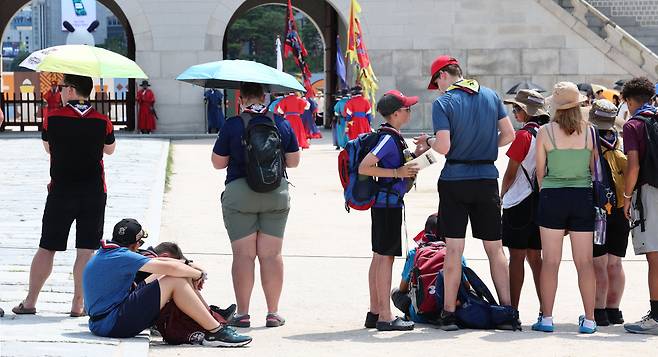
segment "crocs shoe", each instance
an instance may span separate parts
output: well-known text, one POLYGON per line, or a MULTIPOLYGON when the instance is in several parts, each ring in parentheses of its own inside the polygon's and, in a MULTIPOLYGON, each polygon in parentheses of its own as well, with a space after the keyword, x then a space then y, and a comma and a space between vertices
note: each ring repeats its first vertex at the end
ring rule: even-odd
POLYGON ((268 313, 266 317, 266 327, 279 327, 284 325, 285 323, 285 319, 276 313, 268 313))
POLYGON ((413 330, 415 325, 413 321, 406 321, 400 318, 401 317, 396 317, 393 321, 379 321, 375 324, 378 331, 406 331, 413 330))
POLYGON ((554 332, 554 326, 553 324, 547 325, 542 323, 543 318, 543 314, 540 314, 538 318, 536 323, 532 325, 531 329, 535 331, 545 332, 550 333, 554 332))
POLYGON ((217 331, 213 333, 209 332, 206 333, 203 340, 201 344, 205 346, 218 347, 239 347, 244 346, 251 342, 252 338, 248 336, 243 335, 239 335, 234 329, 228 326, 224 326, 217 331))
POLYGON ((592 334, 596 332, 597 332, 597 327, 595 322, 595 326, 592 328, 584 326, 585 318, 584 314, 579 317, 579 333, 588 334, 592 334))
POLYGON ((249 328, 250 326, 250 315, 248 314, 238 315, 240 314, 234 314, 228 321, 228 325, 231 326, 242 328, 249 328))

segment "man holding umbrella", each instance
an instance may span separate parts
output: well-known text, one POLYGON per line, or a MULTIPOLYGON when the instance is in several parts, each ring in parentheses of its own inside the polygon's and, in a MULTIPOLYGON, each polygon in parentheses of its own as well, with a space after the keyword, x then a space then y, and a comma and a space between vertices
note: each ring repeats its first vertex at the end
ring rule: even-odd
POLYGON ((27 297, 12 310, 15 314, 35 314, 37 299, 42 287, 52 271, 54 255, 58 251, 66 251, 67 241, 72 222, 76 220, 76 240, 77 256, 73 268, 74 286, 74 296, 70 312, 71 317, 85 316, 83 305, 82 272, 94 250, 98 249, 103 233, 104 217, 107 195, 103 162, 103 154, 112 155, 116 146, 113 127, 108 117, 99 113, 90 105, 89 98, 93 85, 91 77, 66 74, 60 86, 62 99, 67 104, 62 108, 53 111, 44 119, 42 137, 44 149, 50 156, 50 172, 51 180, 47 187, 48 195, 43 216, 42 234, 38 249, 33 259, 30 271, 29 290, 27 297))

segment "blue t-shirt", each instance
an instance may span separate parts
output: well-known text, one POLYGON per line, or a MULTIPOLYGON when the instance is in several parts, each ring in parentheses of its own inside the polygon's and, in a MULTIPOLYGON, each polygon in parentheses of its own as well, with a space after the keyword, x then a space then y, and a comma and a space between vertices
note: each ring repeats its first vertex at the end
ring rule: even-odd
POLYGON ((98 321, 89 321, 89 328, 95 335, 106 336, 113 329, 117 317, 115 308, 128 297, 136 274, 142 266, 148 262, 149 258, 122 247, 111 249, 100 248, 88 263, 83 272, 83 285, 85 310, 91 316, 97 316, 112 311, 109 315, 98 321))
MULTIPOLYGON (((389 134, 382 134, 376 146, 370 152, 378 158, 378 167, 390 169, 400 168, 402 166, 403 158, 396 142, 398 139, 389 134)), ((406 184, 403 180, 391 178, 378 178, 378 182, 384 187, 393 182, 392 190, 397 193, 397 195, 388 195, 389 202, 388 207, 386 203, 387 195, 385 192, 380 192, 374 207, 378 208, 389 207, 397 208, 402 206, 402 202, 398 202, 398 195, 401 200, 406 192, 406 184)))
MULTIPOLYGON (((446 154, 446 159, 461 160, 487 160, 496 161, 498 154, 498 120, 506 117, 507 113, 502 101, 494 91, 485 87, 480 87, 478 94, 469 94, 459 89, 454 89, 441 96, 434 101, 432 111, 433 128, 435 133, 441 130, 449 130, 451 139, 450 151, 446 154)), ((449 181, 487 179, 497 179, 499 174, 494 164, 454 164, 446 163, 440 175, 440 179, 449 181)))
MULTIPOLYGON (((410 284, 411 274, 414 267, 414 261, 417 247, 413 249, 409 250, 401 276, 403 281, 410 284)), ((420 323, 427 323, 428 321, 423 317, 417 314, 412 303, 409 308, 409 316, 412 321, 420 323)), ((466 268, 467 264, 465 258, 462 255, 462 266, 466 268)))
MULTIPOLYGON (((227 157, 228 155, 229 159, 227 170, 226 184, 236 179, 246 177, 246 168, 245 149, 242 144, 242 140, 245 130, 243 120, 239 115, 228 119, 220 131, 214 145, 213 152, 218 155, 227 157)), ((285 153, 290 153, 299 151, 299 146, 296 138, 288 122, 283 118, 279 116, 274 116, 274 120, 280 134, 282 142, 282 148, 285 153)), ((264 116, 252 118, 256 122, 266 122, 271 119, 264 116)))
POLYGON ((268 106, 268 111, 274 113, 275 113, 275 108, 278 103, 284 98, 282 97, 281 97, 273 100, 268 106))

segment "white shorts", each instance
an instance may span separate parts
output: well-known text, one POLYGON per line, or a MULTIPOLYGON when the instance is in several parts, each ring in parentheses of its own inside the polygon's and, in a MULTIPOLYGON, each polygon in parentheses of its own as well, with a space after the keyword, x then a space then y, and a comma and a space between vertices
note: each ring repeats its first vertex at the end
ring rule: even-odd
MULTIPOLYGON (((641 198, 644 215, 644 232, 640 224, 632 230, 632 238, 635 254, 638 255, 654 252, 658 252, 658 189, 646 184, 641 187, 641 198)), ((640 220, 640 214, 636 207, 637 199, 637 190, 633 195, 631 217, 633 222, 640 220)))

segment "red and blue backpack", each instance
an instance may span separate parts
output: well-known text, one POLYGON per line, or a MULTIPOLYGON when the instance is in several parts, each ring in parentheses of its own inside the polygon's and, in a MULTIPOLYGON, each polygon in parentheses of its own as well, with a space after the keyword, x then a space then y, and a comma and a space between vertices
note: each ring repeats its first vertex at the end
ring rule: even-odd
POLYGON ((376 132, 362 134, 355 139, 349 141, 341 152, 338 157, 338 170, 342 186, 344 190, 345 208, 348 212, 352 209, 359 210, 368 210, 374 205, 377 199, 378 193, 384 191, 394 195, 392 187, 396 180, 392 180, 384 187, 372 176, 359 175, 358 170, 360 164, 365 157, 378 143, 382 135, 390 134, 394 139, 399 150, 402 160, 404 160, 404 155, 403 151, 406 145, 398 131, 391 127, 383 126, 376 132))

